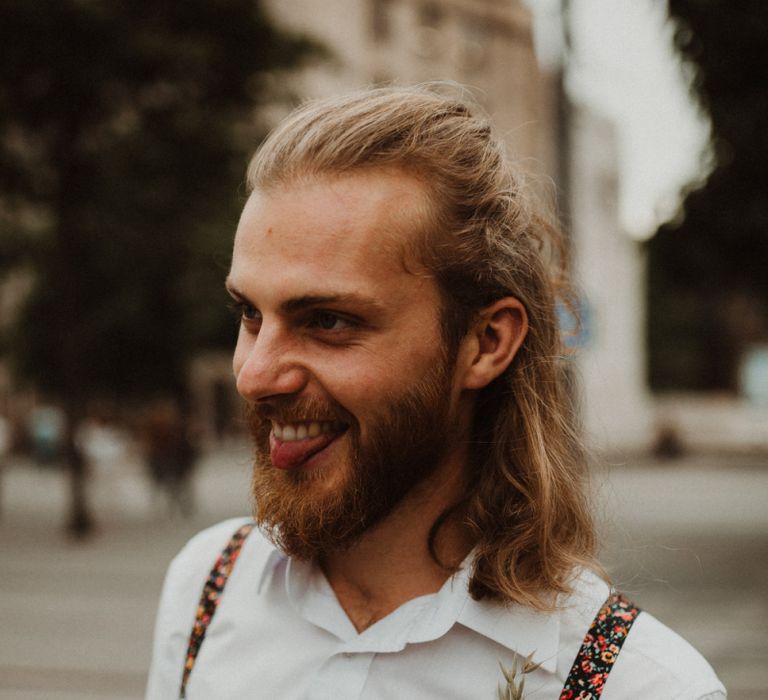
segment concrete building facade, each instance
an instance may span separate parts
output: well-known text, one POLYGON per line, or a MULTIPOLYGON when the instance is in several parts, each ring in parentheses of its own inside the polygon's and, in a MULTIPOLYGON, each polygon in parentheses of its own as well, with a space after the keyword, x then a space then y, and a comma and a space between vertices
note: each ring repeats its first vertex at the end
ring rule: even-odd
POLYGON ((610 121, 582 108, 572 109, 570 168, 573 175, 569 189, 574 277, 577 282, 581 302, 582 324, 579 346, 575 356, 579 378, 581 415, 589 444, 606 451, 647 449, 653 438, 653 405, 647 388, 644 329, 643 262, 639 243, 630 238, 622 229, 618 212, 618 157, 615 131, 610 121))
POLYGON ((555 95, 551 78, 539 69, 533 45, 531 15, 520 0, 362 0, 352 3, 342 0, 266 0, 266 6, 276 23, 316 39, 330 49, 331 59, 311 66, 290 80, 291 88, 302 97, 321 97, 368 85, 394 83, 409 84, 430 81, 455 81, 468 86, 505 138, 511 156, 524 162, 527 170, 552 175, 555 167, 554 133, 555 95))

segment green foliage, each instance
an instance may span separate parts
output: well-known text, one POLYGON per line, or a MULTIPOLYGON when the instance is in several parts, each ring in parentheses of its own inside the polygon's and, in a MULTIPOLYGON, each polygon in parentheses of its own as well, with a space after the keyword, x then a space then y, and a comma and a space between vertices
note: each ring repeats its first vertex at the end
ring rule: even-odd
POLYGON ((676 22, 675 45, 693 74, 691 91, 711 120, 715 168, 702 187, 687 193, 680 223, 665 224, 649 244, 649 314, 651 382, 656 389, 735 389, 736 369, 743 346, 768 335, 768 172, 768 141, 764 133, 768 118, 768 99, 764 74, 765 48, 768 43, 768 5, 761 0, 668 0, 670 16, 676 22), (736 319, 735 308, 750 310, 736 319))
POLYGON ((181 389, 189 357, 204 347, 231 342, 234 327, 227 318, 222 283, 242 193, 239 189, 247 153, 261 134, 252 114, 269 97, 267 71, 288 68, 319 49, 312 42, 275 30, 253 0, 189 0, 182 2, 135 0, 0 0, 0 45, 4 48, 0 81, 0 273, 24 265, 34 273, 35 286, 7 340, 18 372, 54 396, 118 395, 122 398, 181 389))

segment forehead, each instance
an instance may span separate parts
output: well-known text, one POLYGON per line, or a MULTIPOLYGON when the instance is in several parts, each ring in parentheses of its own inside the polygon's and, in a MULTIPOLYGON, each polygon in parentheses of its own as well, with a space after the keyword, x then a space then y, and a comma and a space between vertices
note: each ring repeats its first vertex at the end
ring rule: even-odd
POLYGON ((341 176, 311 178, 253 192, 247 201, 236 233, 230 278, 237 287, 262 281, 275 285, 305 286, 304 293, 322 291, 317 287, 342 285, 350 292, 364 292, 369 288, 384 284, 422 281, 429 276, 416 265, 408 262, 411 245, 430 219, 430 209, 426 188, 418 179, 401 171, 373 170, 341 176))

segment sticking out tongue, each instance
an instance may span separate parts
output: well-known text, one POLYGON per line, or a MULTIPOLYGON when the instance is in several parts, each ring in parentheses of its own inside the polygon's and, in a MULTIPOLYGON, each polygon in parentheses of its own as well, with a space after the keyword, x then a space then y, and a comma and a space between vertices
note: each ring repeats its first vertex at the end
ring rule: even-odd
POLYGON ((272 464, 277 468, 288 470, 299 466, 326 447, 338 437, 339 433, 325 433, 315 437, 285 442, 275 437, 274 434, 270 435, 270 451, 272 464))

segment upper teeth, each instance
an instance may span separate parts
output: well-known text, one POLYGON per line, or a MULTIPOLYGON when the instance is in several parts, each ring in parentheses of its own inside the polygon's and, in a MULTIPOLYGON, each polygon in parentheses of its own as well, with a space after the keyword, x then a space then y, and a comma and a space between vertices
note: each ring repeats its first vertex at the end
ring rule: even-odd
POLYGON ((336 423, 332 421, 313 421, 308 423, 281 424, 273 423, 272 430, 274 436, 284 442, 295 441, 319 436, 320 434, 332 432, 336 423))

